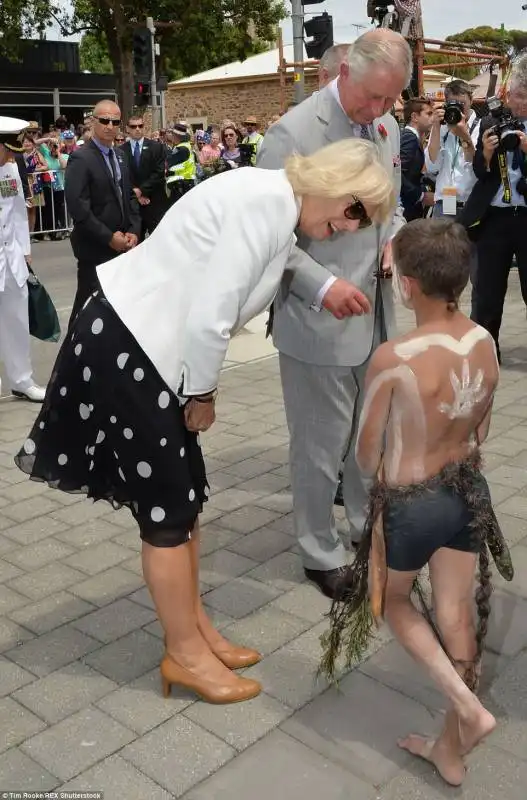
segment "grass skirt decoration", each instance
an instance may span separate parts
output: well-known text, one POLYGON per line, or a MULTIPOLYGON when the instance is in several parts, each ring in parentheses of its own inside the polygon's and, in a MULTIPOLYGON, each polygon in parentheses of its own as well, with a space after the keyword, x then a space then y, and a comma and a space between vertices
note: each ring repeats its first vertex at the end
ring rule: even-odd
MULTIPOLYGON (((422 483, 399 487, 389 487, 379 476, 371 489, 364 536, 360 543, 354 563, 348 568, 339 590, 339 598, 333 601, 329 616, 330 628, 321 638, 323 653, 319 671, 334 681, 337 673, 337 660, 344 654, 345 666, 349 667, 362 658, 376 629, 381 623, 384 611, 384 598, 387 574, 383 523, 383 514, 389 503, 411 502, 420 493, 437 488, 438 484, 458 494, 465 502, 472 515, 471 527, 479 556, 479 579, 475 594, 478 618, 476 637, 477 648, 475 662, 467 666, 465 677, 467 684, 474 689, 477 683, 477 676, 487 630, 492 590, 488 551, 490 552, 500 575, 507 581, 513 580, 514 572, 510 552, 492 507, 489 494, 482 491, 481 456, 478 450, 464 460, 446 465, 439 474, 422 483)), ((415 580, 413 591, 420 603, 423 613, 447 654, 439 632, 426 605, 419 579, 415 580)))

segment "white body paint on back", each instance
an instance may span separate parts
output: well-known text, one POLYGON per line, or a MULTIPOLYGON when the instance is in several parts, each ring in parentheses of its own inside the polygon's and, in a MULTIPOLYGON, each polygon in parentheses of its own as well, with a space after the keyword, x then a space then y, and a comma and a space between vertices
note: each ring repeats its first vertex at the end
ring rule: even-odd
POLYGON ((460 356, 466 357, 478 342, 490 338, 490 334, 480 326, 476 326, 463 336, 459 341, 447 334, 435 333, 417 337, 399 343, 394 346, 394 353, 403 360, 407 361, 427 351, 430 347, 437 346, 448 350, 460 356))
POLYGON ((372 382, 365 397, 360 419, 356 443, 356 458, 362 429, 369 415, 372 403, 378 391, 386 382, 394 379, 399 381, 403 384, 405 391, 405 399, 410 403, 410 409, 404 409, 400 400, 392 404, 388 425, 393 443, 391 458, 385 460, 385 470, 388 481, 393 484, 397 483, 403 451, 403 420, 405 410, 412 415, 412 420, 415 426, 416 441, 420 442, 420 448, 421 454, 415 458, 413 471, 415 482, 424 479, 424 457, 426 449, 426 419, 417 381, 415 374, 409 366, 402 364, 394 368, 382 371, 372 382))
POLYGON ((479 369, 473 381, 471 383, 470 372, 470 368, 468 360, 464 358, 462 366, 462 374, 461 381, 453 368, 450 372, 450 379, 453 390, 454 398, 452 404, 444 403, 440 403, 438 407, 439 411, 446 414, 451 420, 470 417, 473 412, 474 407, 480 403, 487 395, 487 391, 482 387, 484 378, 483 370, 479 369))

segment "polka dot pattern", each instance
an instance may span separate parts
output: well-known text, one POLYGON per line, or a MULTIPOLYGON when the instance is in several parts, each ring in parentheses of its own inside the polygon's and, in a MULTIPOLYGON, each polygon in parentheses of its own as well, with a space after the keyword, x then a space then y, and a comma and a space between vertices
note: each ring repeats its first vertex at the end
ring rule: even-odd
POLYGON ((61 356, 50 378, 51 404, 44 405, 18 456, 21 465, 26 461, 28 468, 35 469, 35 476, 51 482, 58 487, 82 492, 96 500, 104 498, 114 504, 126 506, 140 523, 166 536, 168 531, 174 531, 174 543, 188 541, 188 522, 208 496, 204 464, 195 434, 186 430, 179 402, 111 308, 95 295, 87 305, 82 324, 66 337, 61 356))
POLYGON ((161 409, 166 409, 168 406, 170 401, 170 397, 168 392, 166 391, 162 391, 159 395, 158 400, 158 404, 161 409))
POLYGON ((149 478, 152 473, 152 469, 149 463, 144 461, 142 461, 137 464, 137 471, 141 478, 149 478))
POLYGON ((156 506, 151 509, 150 516, 153 522, 157 523, 161 522, 165 519, 166 515, 165 511, 162 507, 156 506))

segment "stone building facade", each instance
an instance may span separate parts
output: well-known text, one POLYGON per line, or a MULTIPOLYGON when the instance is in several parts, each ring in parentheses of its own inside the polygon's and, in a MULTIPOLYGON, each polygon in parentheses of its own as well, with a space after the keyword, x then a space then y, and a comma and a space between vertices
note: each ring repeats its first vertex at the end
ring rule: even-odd
MULTIPOLYGON (((294 99, 294 84, 292 75, 286 76, 285 101, 281 109, 280 77, 278 73, 232 78, 219 78, 203 81, 174 82, 169 85, 165 98, 166 119, 172 121, 184 119, 196 126, 218 123, 225 119, 230 119, 240 124, 248 115, 255 115, 263 129, 271 117, 287 109, 294 99)), ((310 94, 318 88, 318 79, 315 72, 307 72, 305 78, 306 95, 310 94)))

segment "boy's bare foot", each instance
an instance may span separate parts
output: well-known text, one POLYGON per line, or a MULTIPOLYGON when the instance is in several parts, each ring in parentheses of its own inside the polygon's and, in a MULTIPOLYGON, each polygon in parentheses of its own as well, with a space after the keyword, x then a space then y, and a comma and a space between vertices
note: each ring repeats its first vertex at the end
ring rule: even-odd
POLYGON ((459 731, 461 747, 461 751, 465 755, 469 753, 487 736, 493 731, 497 724, 494 716, 480 705, 478 712, 475 715, 465 719, 459 718, 459 731))
POLYGON ((428 761, 434 765, 445 782, 453 786, 460 786, 465 776, 465 767, 461 756, 449 746, 449 745, 441 736, 438 740, 414 734, 398 741, 398 745, 411 753, 428 761))

